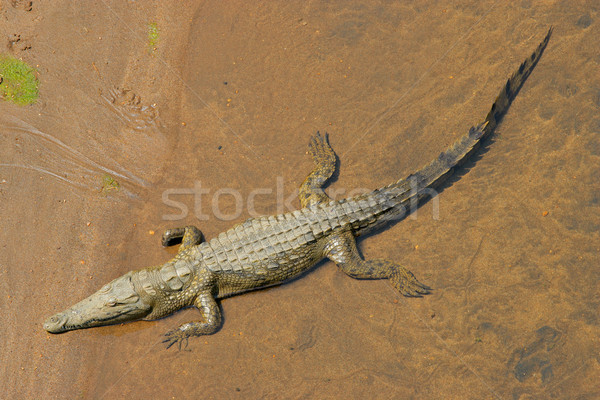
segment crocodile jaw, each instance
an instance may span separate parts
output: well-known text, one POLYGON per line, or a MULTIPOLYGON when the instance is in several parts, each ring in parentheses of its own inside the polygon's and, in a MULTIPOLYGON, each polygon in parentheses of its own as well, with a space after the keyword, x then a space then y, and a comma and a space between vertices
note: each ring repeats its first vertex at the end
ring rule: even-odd
POLYGON ((136 291, 131 280, 132 273, 130 272, 112 281, 94 294, 64 311, 56 314, 47 319, 43 326, 45 330, 51 333, 60 333, 72 330, 113 324, 141 319, 151 313, 152 306, 145 303, 136 291))

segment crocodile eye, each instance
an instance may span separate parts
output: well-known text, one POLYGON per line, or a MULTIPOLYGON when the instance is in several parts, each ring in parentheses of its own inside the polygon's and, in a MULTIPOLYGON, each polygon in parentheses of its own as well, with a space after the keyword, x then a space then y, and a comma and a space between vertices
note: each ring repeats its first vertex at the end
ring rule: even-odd
POLYGON ((100 290, 100 292, 105 293, 109 292, 111 288, 111 285, 109 284, 107 284, 103 286, 100 290))
POLYGON ((115 306, 117 303, 117 299, 115 297, 111 297, 105 304, 106 306, 111 307, 115 306))

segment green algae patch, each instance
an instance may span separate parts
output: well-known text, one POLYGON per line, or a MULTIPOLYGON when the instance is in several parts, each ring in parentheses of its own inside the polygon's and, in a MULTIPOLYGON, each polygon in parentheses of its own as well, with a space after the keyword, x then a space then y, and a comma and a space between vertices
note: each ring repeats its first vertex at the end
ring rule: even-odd
POLYGON ((156 51, 158 43, 159 37, 159 31, 157 23, 153 22, 148 25, 148 45, 151 53, 155 51, 156 51))
POLYGON ((26 105, 34 103, 38 97, 38 87, 39 83, 35 74, 35 70, 24 62, 13 57, 0 54, 0 97, 8 101, 21 105, 26 105))
POLYGON ((113 191, 117 192, 119 190, 120 186, 119 182, 114 179, 113 177, 108 174, 105 174, 102 179, 102 185, 101 192, 104 196, 109 194, 109 192, 113 191))

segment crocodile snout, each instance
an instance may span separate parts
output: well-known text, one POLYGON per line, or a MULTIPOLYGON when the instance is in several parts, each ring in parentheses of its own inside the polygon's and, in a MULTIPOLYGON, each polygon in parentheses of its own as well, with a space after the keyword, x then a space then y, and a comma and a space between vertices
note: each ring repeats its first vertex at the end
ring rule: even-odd
POLYGON ((43 324, 43 328, 47 331, 51 333, 60 333, 65 331, 64 326, 67 319, 63 313, 54 315, 47 319, 45 323, 43 324))

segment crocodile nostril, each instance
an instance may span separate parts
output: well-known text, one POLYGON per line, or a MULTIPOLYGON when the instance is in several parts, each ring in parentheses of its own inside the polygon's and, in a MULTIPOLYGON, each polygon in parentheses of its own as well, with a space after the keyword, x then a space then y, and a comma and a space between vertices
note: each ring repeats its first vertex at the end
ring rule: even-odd
POLYGON ((52 333, 56 333, 61 331, 65 322, 65 318, 64 315, 55 315, 51 317, 43 324, 43 328, 47 331, 52 333))

